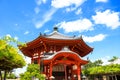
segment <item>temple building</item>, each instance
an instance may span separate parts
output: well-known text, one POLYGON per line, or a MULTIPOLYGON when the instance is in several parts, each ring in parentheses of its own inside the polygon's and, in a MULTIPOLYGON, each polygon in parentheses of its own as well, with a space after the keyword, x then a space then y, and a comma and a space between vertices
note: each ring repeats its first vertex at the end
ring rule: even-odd
POLYGON ((41 33, 40 36, 33 40, 33 41, 26 43, 26 46, 21 47, 20 49, 24 55, 30 57, 31 59, 31 63, 39 64, 41 68, 42 73, 46 75, 46 80, 81 80, 81 66, 86 64, 89 62, 86 60, 84 60, 81 58, 87 55, 92 51, 93 51, 93 48, 92 48, 86 44, 82 38, 83 37, 79 37, 73 36, 72 37, 64 35, 60 33, 59 32, 57 27, 54 27, 54 29, 52 33, 48 35, 46 34, 42 35, 41 33))

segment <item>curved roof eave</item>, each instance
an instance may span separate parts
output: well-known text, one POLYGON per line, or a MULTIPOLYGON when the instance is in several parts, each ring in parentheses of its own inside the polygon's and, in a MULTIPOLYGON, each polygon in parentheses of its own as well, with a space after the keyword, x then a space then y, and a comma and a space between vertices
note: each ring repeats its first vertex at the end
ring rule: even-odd
POLYGON ((76 37, 74 36, 70 37, 72 36, 67 36, 60 33, 56 31, 54 31, 49 35, 44 35, 46 34, 38 36, 37 38, 32 41, 25 43, 28 45, 30 45, 40 41, 41 40, 46 39, 50 40, 48 39, 53 40, 62 40, 60 41, 69 40, 71 41, 72 39, 72 41, 81 39, 81 37, 76 37))
POLYGON ((87 55, 91 52, 92 52, 94 48, 91 47, 86 44, 81 35, 81 41, 85 48, 86 48, 86 52, 82 57, 86 56, 87 55))
POLYGON ((73 59, 78 61, 78 63, 79 61, 81 65, 88 63, 88 61, 86 60, 82 60, 80 56, 76 53, 71 51, 60 51, 56 53, 49 57, 50 58, 46 58, 45 57, 44 62, 49 63, 52 61, 56 61, 54 60, 66 54, 69 54, 69 56, 67 56, 73 59))

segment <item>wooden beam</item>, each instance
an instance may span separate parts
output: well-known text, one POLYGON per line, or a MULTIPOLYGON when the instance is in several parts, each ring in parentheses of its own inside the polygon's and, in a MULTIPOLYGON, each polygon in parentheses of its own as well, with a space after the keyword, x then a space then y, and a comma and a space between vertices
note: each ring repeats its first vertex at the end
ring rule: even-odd
POLYGON ((46 52, 47 51, 47 47, 45 43, 43 41, 43 45, 46 52))
POLYGON ((67 65, 65 64, 64 65, 65 76, 65 80, 67 80, 67 70, 66 69, 67 65))
POLYGON ((52 63, 51 61, 50 66, 49 76, 49 80, 52 80, 52 66, 53 68, 52 63))
POLYGON ((74 45, 71 50, 74 51, 74 49, 76 45, 74 45))
POLYGON ((77 74, 78 80, 81 80, 81 67, 78 63, 77 68, 77 74))

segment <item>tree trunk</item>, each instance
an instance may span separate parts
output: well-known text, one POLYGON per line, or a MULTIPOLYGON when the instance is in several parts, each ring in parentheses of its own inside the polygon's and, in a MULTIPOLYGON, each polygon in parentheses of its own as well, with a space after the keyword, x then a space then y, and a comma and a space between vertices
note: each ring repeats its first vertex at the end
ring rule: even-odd
POLYGON ((117 76, 115 74, 115 80, 117 80, 117 76))
POLYGON ((2 80, 2 73, 0 69, 0 80, 2 80))
POLYGON ((5 69, 4 74, 4 80, 6 80, 6 75, 7 71, 5 69))

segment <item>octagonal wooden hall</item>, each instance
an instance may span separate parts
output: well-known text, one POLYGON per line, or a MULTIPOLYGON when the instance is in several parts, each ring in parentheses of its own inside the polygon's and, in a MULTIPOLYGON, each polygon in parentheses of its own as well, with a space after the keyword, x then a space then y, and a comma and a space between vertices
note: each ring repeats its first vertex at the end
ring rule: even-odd
POLYGON ((88 54, 92 51, 93 51, 93 48, 89 47, 83 40, 82 37, 78 37, 72 36, 72 37, 64 35, 60 33, 59 32, 57 27, 54 27, 54 29, 52 33, 48 35, 44 34, 45 35, 40 34, 40 36, 32 41, 25 44, 28 46, 19 46, 19 48, 25 56, 27 56, 31 58, 31 63, 39 64, 41 68, 42 73, 46 75, 46 80, 81 80, 81 65, 84 65, 88 63, 88 61, 87 60, 83 60, 82 57, 86 56, 88 54))

